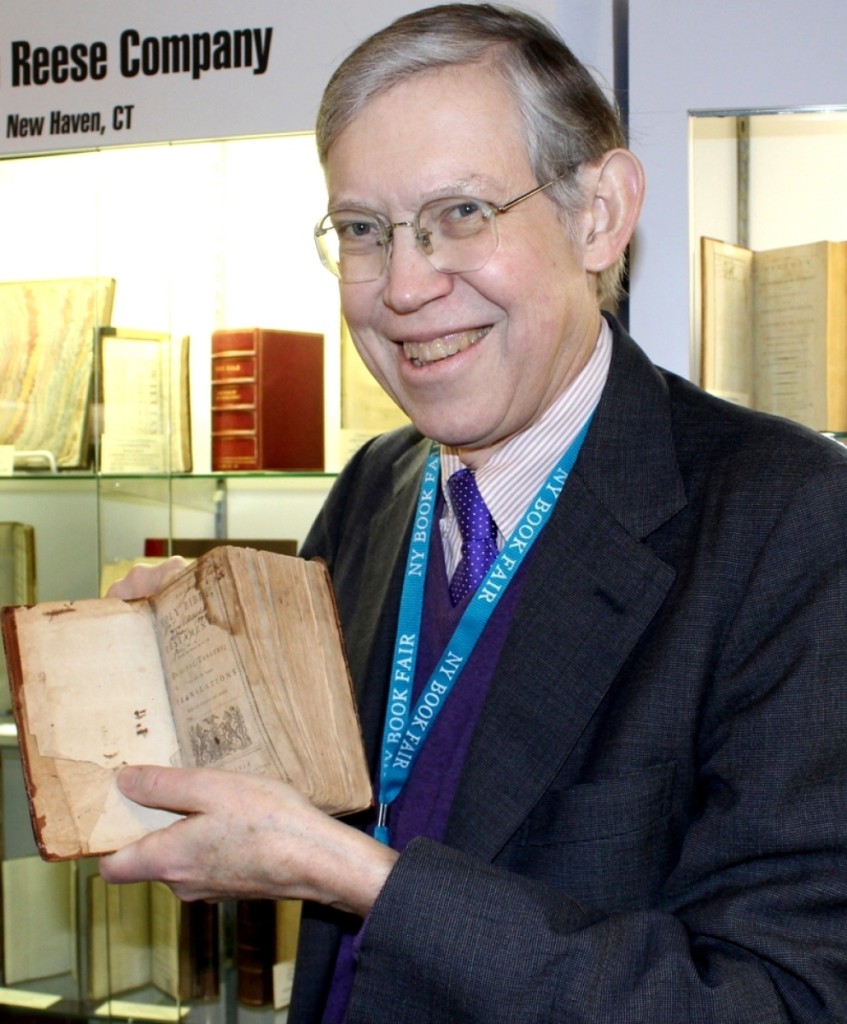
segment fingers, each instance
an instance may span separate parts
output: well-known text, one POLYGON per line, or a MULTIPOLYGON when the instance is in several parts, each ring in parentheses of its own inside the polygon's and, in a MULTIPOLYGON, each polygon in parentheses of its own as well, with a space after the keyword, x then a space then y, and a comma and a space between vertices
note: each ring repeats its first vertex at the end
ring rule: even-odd
POLYGON ((162 876, 160 864, 164 859, 161 854, 164 834, 168 829, 153 833, 111 854, 101 857, 99 861, 99 873, 106 882, 117 883, 144 881, 157 879, 170 883, 170 879, 162 876))
POLYGON ((277 780, 257 775, 210 768, 189 768, 154 765, 133 765, 122 768, 117 775, 117 785, 121 792, 132 801, 147 806, 172 811, 183 815, 198 814, 232 815, 239 818, 250 814, 250 808, 257 811, 264 806, 283 808, 290 814, 295 808, 316 814, 322 814, 291 786, 277 780))
POLYGON ((186 901, 242 896, 237 880, 227 879, 231 889, 224 888, 221 881, 202 866, 202 857, 209 844, 202 828, 197 829, 197 823, 203 821, 201 817, 181 820, 169 826, 151 833, 143 838, 99 860, 99 871, 102 878, 108 883, 126 883, 157 880, 166 883, 178 898, 186 901))
POLYGON ((324 814, 288 784, 259 776, 223 771, 133 765, 118 774, 118 786, 127 797, 139 803, 182 813, 185 817, 104 858, 100 862, 101 876, 110 883, 152 879, 165 881, 181 899, 286 898, 316 900, 365 917, 394 863, 396 853, 363 833, 324 814))
POLYGON ((117 775, 118 788, 127 797, 137 803, 183 814, 203 811, 208 803, 209 785, 202 782, 207 773, 192 769, 134 765, 123 768, 117 775))
MULTIPOLYGON (((219 888, 221 882, 215 877, 217 868, 227 866, 232 854, 227 845, 238 839, 238 823, 233 814, 245 801, 245 791, 253 788, 253 777, 209 769, 174 768, 159 766, 130 766, 117 773, 117 785, 123 794, 135 803, 180 813, 185 817, 101 859, 101 874, 108 882, 126 882, 156 879, 166 882, 181 899, 222 898, 230 893, 219 888)), ((268 781, 256 778, 255 782, 261 785, 268 781)), ((238 879, 229 882, 237 887, 238 879)))
POLYGON ((160 829, 101 860, 101 874, 107 882, 125 882, 156 879, 166 882, 180 898, 187 900, 286 895, 293 876, 275 877, 282 856, 280 846, 286 844, 292 830, 297 836, 319 828, 324 819, 331 820, 285 783, 257 776, 209 769, 188 769, 153 766, 133 766, 123 769, 116 778, 122 794, 138 803, 183 813, 185 817, 166 828, 160 829))
POLYGON ((149 596, 159 591, 168 579, 185 568, 189 563, 180 556, 174 556, 157 565, 151 565, 139 564, 132 567, 125 577, 115 582, 109 589, 106 596, 119 598, 125 600, 149 596))

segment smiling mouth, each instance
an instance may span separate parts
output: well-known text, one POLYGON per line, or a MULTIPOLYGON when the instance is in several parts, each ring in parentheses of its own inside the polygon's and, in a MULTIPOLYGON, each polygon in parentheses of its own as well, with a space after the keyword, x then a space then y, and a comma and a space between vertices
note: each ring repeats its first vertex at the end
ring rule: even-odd
POLYGON ((416 366, 424 366, 444 359, 466 350, 483 338, 492 328, 488 326, 474 331, 460 332, 444 336, 428 342, 404 342, 403 347, 405 356, 416 366))

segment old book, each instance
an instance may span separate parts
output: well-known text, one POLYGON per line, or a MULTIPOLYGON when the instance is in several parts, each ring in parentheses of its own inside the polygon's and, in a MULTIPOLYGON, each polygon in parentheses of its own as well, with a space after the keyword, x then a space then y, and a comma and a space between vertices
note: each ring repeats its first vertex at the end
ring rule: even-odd
POLYGON ((294 900, 259 900, 236 900, 234 958, 237 1000, 247 1006, 273 1006, 275 1010, 283 1009, 290 1004, 301 916, 302 902, 294 900))
MULTIPOLYGON (((16 604, 32 604, 37 598, 35 531, 31 524, 16 522, 0 522, 0 606, 16 604)), ((0 656, 0 713, 9 713, 11 709, 11 698, 5 660, 0 656)))
POLYGON ((276 901, 268 899, 237 899, 236 904, 234 958, 236 978, 236 993, 238 1001, 244 1005, 257 1007, 269 1005, 273 1002, 273 977, 276 949, 276 901))
POLYGON ((135 763, 206 766, 286 779, 326 812, 341 815, 370 806, 371 788, 329 576, 323 562, 234 547, 217 547, 174 576, 155 597, 126 602, 110 598, 3 608, 2 627, 33 828, 38 848, 45 860, 109 852, 175 819, 173 814, 140 807, 120 795, 114 780, 120 765, 135 763))
POLYGON ((704 237, 701 243, 702 289, 701 381, 705 389, 740 404, 784 416, 821 431, 847 431, 847 242, 826 241, 759 251, 704 237))
POLYGON ((323 470, 324 464, 323 335, 317 334, 257 328, 214 331, 212 337, 211 397, 212 471, 323 470))
POLYGON ((160 882, 150 882, 151 950, 151 980, 154 986, 180 1003, 206 1001, 218 997, 220 985, 220 929, 219 925, 220 905, 203 901, 184 903, 174 896, 169 887, 160 882))
POLYGON ((72 864, 49 864, 34 855, 2 860, 2 895, 3 979, 5 985, 16 985, 37 979, 71 973, 74 966, 76 947, 75 939, 72 864))
POLYGON ((5 521, 0 523, 0 605, 18 603, 33 603, 36 598, 36 575, 35 530, 31 524, 5 521))
POLYGON ((85 966, 87 998, 98 1001, 114 995, 153 986, 179 1003, 210 1000, 219 994, 219 905, 202 902, 184 904, 161 882, 140 882, 127 885, 111 885, 95 874, 87 878, 88 914, 86 919, 87 955, 85 966))
POLYGON ((273 974, 273 1005, 276 1010, 286 1008, 290 1003, 293 985, 296 953, 298 944, 301 919, 302 903, 296 900, 281 900, 276 902, 276 953, 273 974))
POLYGON ((92 875, 88 880, 88 925, 87 934, 88 966, 86 992, 88 999, 98 1000, 144 987, 151 982, 151 941, 150 882, 140 882, 124 885, 109 885, 98 875, 92 875))
POLYGON ((179 914, 180 1000, 196 1002, 217 999, 220 990, 221 927, 220 922, 220 904, 201 901, 188 904, 178 901, 167 887, 162 886, 167 896, 176 904, 179 914))
POLYGON ((16 452, 49 452, 59 469, 75 468, 89 465, 91 440, 90 427, 96 329, 110 323, 115 289, 115 279, 94 277, 0 283, 0 444, 14 445, 16 452))
POLYGON ((190 409, 189 338, 173 339, 166 333, 108 327, 98 330, 98 359, 99 409, 102 432, 99 437, 99 469, 105 473, 178 473, 190 471, 192 466, 190 409))

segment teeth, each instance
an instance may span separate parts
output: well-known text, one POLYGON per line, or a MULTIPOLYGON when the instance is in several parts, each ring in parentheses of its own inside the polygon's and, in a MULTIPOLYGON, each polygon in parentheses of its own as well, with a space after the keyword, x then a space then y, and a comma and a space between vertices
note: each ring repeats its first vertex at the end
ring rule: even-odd
POLYGON ((427 342, 405 342, 403 348, 406 356, 415 366, 421 366, 445 359, 472 346, 489 332, 490 326, 471 332, 453 334, 427 342))

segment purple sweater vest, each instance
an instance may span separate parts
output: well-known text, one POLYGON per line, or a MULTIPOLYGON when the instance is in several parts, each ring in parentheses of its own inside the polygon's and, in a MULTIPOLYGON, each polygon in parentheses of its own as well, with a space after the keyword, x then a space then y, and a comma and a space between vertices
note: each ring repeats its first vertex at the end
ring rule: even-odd
MULTIPOLYGON (((420 751, 407 784, 389 810, 391 846, 401 852, 410 840, 420 835, 438 841, 443 836, 463 765, 487 690, 509 628, 531 556, 526 558, 497 606, 464 670, 459 677, 420 751)), ((423 619, 412 701, 413 706, 448 642, 469 598, 454 608, 449 596, 440 531, 436 526, 433 532, 425 589, 423 619)), ((356 952, 366 925, 358 934, 343 937, 322 1024, 342 1024, 354 977, 356 952)))

